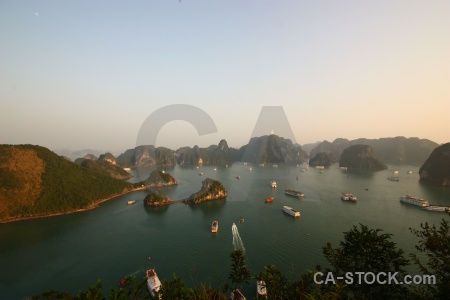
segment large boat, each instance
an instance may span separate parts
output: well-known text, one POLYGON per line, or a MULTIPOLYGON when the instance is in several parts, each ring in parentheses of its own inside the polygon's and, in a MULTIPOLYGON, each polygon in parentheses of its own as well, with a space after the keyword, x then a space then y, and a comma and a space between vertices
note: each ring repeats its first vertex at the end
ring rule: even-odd
POLYGON ((341 196, 341 200, 348 201, 357 201, 357 197, 349 193, 342 193, 341 196))
POLYGON ((300 212, 296 210, 291 207, 287 206, 283 206, 283 211, 288 214, 295 217, 300 217, 300 212))
POLYGON ((257 281, 256 289, 257 293, 257 298, 267 298, 267 292, 266 285, 265 281, 257 281))
POLYGON ((162 295, 160 293, 161 287, 161 283, 154 269, 150 269, 146 271, 147 281, 147 287, 149 291, 153 298, 162 299, 162 295))
POLYGON ((406 195, 400 197, 400 201, 404 203, 410 204, 422 207, 426 207, 430 206, 429 202, 428 201, 417 197, 406 195))
POLYGON ((304 193, 300 191, 297 191, 289 189, 285 189, 285 194, 290 196, 299 197, 304 197, 304 193))
POLYGON ((277 186, 277 184, 275 180, 272 180, 271 182, 271 186, 272 188, 276 188, 277 186))
POLYGON ((265 203, 269 203, 273 202, 274 198, 275 197, 269 197, 264 200, 265 203))
POLYGON ((211 228, 211 232, 215 233, 218 232, 218 221, 214 220, 216 221, 213 221, 211 228))
POLYGON ((324 169, 324 166, 319 165, 315 167, 317 168, 315 169, 324 169))
POLYGON ((428 206, 424 207, 423 208, 423 209, 431 211, 435 211, 450 212, 450 206, 431 205, 428 206))
POLYGON ((391 181, 397 181, 398 182, 399 181, 399 177, 393 176, 386 178, 391 181))

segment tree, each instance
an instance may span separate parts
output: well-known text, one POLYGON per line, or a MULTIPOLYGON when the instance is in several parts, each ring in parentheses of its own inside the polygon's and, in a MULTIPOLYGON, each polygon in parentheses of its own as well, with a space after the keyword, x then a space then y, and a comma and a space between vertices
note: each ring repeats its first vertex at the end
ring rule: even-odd
POLYGON ((294 292, 290 285, 290 283, 283 273, 282 273, 273 265, 267 265, 264 267, 264 271, 256 275, 255 278, 260 281, 264 281, 267 293, 268 299, 290 299, 289 295, 294 292))
POLYGON ((229 276, 229 278, 235 286, 236 290, 240 284, 245 283, 243 282, 248 283, 248 279, 250 278, 250 272, 247 268, 245 264, 245 259, 246 259, 245 255, 241 249, 238 249, 231 253, 230 255, 232 262, 231 268, 231 272, 229 276))
MULTIPOLYGON (((361 224, 359 228, 355 226, 349 231, 344 233, 344 241, 340 241, 340 247, 334 249, 329 241, 323 248, 323 254, 332 267, 331 271, 334 277, 343 276, 349 271, 353 277, 353 283, 347 285, 348 290, 358 299, 396 299, 407 298, 409 290, 403 286, 398 284, 380 284, 377 279, 371 284, 359 279, 357 272, 372 273, 376 275, 382 272, 388 274, 398 272, 396 278, 400 279, 407 274, 404 267, 409 264, 408 260, 404 257, 404 251, 397 248, 396 244, 390 240, 392 235, 385 233, 381 233, 382 229, 370 229, 366 226, 361 224)), ((369 276, 367 281, 371 282, 373 277, 369 276)), ((380 280, 388 279, 387 277, 380 280)))
POLYGON ((443 219, 438 230, 435 225, 431 226, 427 223, 420 225, 422 230, 410 229, 410 230, 414 235, 420 238, 419 244, 414 247, 419 251, 426 254, 428 261, 424 265, 416 254, 411 254, 414 262, 425 275, 436 275, 436 285, 429 284, 419 290, 424 298, 443 299, 448 299, 448 295, 450 295, 450 229, 449 222, 443 219))

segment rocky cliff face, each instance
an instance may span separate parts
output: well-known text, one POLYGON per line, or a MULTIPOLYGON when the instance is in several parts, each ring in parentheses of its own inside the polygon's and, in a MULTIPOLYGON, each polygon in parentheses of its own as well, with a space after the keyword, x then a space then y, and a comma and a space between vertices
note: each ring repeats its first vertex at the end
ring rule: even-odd
POLYGON ((116 165, 117 163, 117 161, 114 155, 108 152, 109 153, 102 154, 98 159, 98 161, 104 161, 109 163, 113 165, 116 165))
POLYGON ((374 157, 374 151, 370 146, 366 145, 354 145, 345 149, 342 154, 340 159, 339 164, 342 167, 361 169, 380 170, 388 167, 378 159, 374 157))
POLYGON ((419 170, 420 180, 433 183, 442 186, 450 186, 450 142, 440 146, 435 149, 419 170))
POLYGON ((229 147, 226 140, 222 139, 218 145, 212 145, 207 148, 199 148, 197 145, 192 148, 188 147, 179 148, 176 152, 177 157, 177 162, 180 164, 198 164, 200 160, 202 164, 209 165, 224 165, 233 163, 236 159, 237 150, 229 147))
POLYGON ((222 183, 221 182, 208 178, 202 182, 202 186, 200 191, 193 194, 182 202, 186 204, 198 204, 206 201, 215 200, 219 199, 226 198, 227 192, 222 183))
POLYGON ((262 163, 282 163, 299 164, 307 160, 308 156, 305 151, 302 150, 301 146, 293 144, 291 140, 280 137, 276 135, 270 135, 268 136, 256 137, 251 139, 248 145, 244 146, 239 150, 242 156, 241 160, 245 162, 249 162, 257 164, 262 163))
POLYGON ((152 167, 155 166, 172 166, 176 164, 175 151, 169 149, 164 147, 155 147, 151 145, 145 145, 143 146, 139 146, 133 149, 129 149, 122 154, 117 157, 118 161, 124 166, 152 167))
POLYGON ((312 166, 329 166, 332 162, 331 154, 329 153, 321 152, 316 155, 316 156, 309 160, 309 165, 312 166))

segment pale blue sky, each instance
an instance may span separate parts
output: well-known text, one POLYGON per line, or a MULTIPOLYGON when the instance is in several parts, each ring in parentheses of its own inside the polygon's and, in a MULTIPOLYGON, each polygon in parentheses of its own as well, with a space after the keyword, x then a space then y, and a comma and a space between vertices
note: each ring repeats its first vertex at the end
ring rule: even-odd
POLYGON ((160 131, 157 144, 172 147, 216 144, 224 137, 231 146, 239 147, 250 138, 262 106, 279 105, 283 106, 298 143, 302 144, 326 139, 331 141, 339 137, 352 139, 361 137, 374 138, 397 136, 428 138, 439 143, 449 142, 450 76, 450 1, 287 1, 148 1, 0 1, 0 143, 33 143, 56 149, 64 148, 77 149, 88 148, 118 151, 135 146, 139 129, 146 117, 156 110, 168 104, 189 104, 199 107, 209 114, 216 124, 218 133, 198 137, 192 126, 182 120, 169 123, 160 131))

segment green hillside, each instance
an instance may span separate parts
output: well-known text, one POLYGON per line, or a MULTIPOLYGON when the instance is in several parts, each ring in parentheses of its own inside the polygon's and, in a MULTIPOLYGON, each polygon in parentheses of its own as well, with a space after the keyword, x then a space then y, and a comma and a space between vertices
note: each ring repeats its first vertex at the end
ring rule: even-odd
POLYGON ((106 175, 82 167, 61 157, 44 147, 31 145, 0 145, 0 221, 6 221, 10 219, 32 217, 36 215, 70 212, 91 207, 98 201, 133 189, 133 185, 110 177, 106 175))

